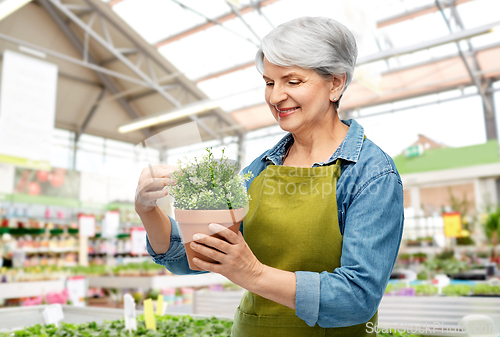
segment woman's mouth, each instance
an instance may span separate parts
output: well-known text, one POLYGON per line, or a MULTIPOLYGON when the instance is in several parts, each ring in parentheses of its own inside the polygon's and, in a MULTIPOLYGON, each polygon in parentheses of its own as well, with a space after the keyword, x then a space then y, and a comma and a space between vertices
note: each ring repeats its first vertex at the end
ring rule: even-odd
POLYGON ((284 117, 288 116, 292 114, 297 110, 299 109, 299 107, 287 108, 280 109, 276 107, 275 107, 278 113, 279 118, 280 117, 284 117))

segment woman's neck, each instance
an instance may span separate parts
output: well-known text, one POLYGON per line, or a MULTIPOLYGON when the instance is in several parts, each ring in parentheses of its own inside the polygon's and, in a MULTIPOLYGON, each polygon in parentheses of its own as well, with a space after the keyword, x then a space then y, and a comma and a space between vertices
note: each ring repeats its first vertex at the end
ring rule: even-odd
POLYGON ((294 142, 283 164, 287 166, 293 166, 310 167, 317 162, 323 162, 329 159, 345 138, 349 127, 341 122, 336 113, 333 119, 314 129, 310 129, 305 133, 293 133, 294 142))

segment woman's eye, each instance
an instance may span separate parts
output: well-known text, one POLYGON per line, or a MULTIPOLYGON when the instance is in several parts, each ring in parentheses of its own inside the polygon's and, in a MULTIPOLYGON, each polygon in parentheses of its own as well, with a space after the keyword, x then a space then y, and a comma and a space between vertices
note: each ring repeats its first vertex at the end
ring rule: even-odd
POLYGON ((272 82, 268 82, 267 81, 266 86, 271 86, 275 84, 272 82))
POLYGON ((290 81, 289 84, 293 85, 297 85, 301 83, 297 81, 290 81))

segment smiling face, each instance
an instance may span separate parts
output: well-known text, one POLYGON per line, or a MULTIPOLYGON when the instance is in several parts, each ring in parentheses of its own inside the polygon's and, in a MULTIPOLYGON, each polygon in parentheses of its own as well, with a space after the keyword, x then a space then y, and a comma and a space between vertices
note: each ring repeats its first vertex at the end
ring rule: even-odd
POLYGON ((333 105, 334 99, 339 99, 343 83, 342 79, 334 78, 330 81, 326 80, 315 71, 311 69, 306 69, 298 67, 282 67, 271 63, 264 57, 264 70, 263 77, 266 83, 265 98, 273 115, 283 130, 293 133, 311 131, 318 127, 324 126, 330 123, 336 114, 333 105))

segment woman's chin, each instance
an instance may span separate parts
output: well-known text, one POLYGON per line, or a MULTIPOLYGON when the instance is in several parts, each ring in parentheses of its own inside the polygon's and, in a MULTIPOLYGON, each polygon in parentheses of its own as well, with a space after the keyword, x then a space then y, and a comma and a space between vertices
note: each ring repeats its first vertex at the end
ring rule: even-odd
POLYGON ((284 131, 288 132, 293 133, 293 129, 294 131, 297 127, 296 123, 292 123, 288 121, 280 120, 278 120, 278 123, 281 129, 284 131))

